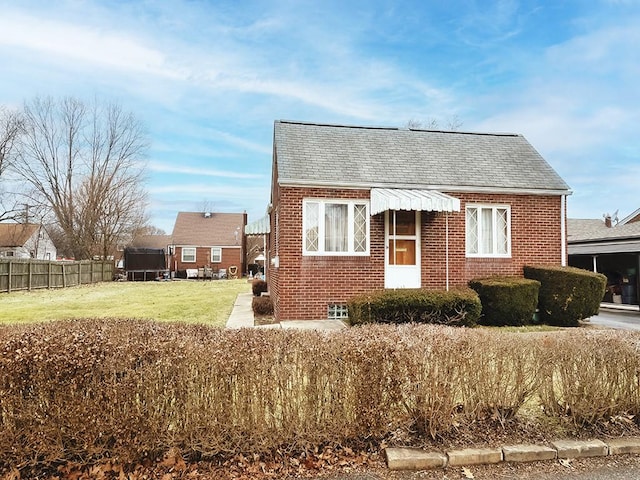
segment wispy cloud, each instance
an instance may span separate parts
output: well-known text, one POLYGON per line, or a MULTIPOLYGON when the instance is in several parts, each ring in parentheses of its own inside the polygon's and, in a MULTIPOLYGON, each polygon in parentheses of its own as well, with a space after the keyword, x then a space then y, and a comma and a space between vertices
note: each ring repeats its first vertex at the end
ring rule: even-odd
POLYGON ((529 3, 509 0, 486 3, 473 0, 398 3, 391 0, 374 2, 255 0, 238 3, 230 0, 143 2, 0 0, 0 64, 0 104, 15 105, 37 94, 114 97, 148 124, 152 145, 148 167, 151 208, 167 224, 173 208, 194 208, 199 198, 217 196, 219 208, 246 208, 250 215, 262 216, 269 199, 273 119, 285 119, 400 126, 410 119, 447 121, 455 114, 468 130, 522 132, 566 179, 576 192, 568 208, 603 209, 593 199, 602 181, 616 183, 608 201, 638 202, 634 187, 620 171, 638 161, 637 126, 640 122, 640 49, 640 5, 635 1, 529 3))
MULTIPOLYGON (((234 179, 257 179, 264 178, 264 176, 260 174, 248 173, 242 172, 224 171, 215 169, 178 165, 172 165, 154 161, 148 163, 148 168, 150 171, 164 173, 171 173, 185 175, 189 175, 234 179)), ((169 191, 176 187, 171 186, 165 191, 169 191)), ((162 190, 155 190, 159 192, 162 190)))
POLYGON ((0 45, 30 51, 29 54, 39 53, 49 57, 53 56, 72 62, 103 66, 113 69, 130 71, 179 78, 178 72, 173 72, 166 68, 166 60, 163 54, 157 50, 144 44, 130 35, 109 31, 96 31, 81 25, 48 20, 34 16, 9 11, 0 16, 0 45))

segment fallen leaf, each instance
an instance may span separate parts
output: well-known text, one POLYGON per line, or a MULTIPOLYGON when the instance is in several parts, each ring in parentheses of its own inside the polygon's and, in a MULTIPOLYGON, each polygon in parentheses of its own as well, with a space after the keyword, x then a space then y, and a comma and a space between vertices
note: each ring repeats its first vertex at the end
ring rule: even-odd
POLYGON ((568 468, 572 468, 571 461, 566 459, 559 459, 559 463, 563 466, 568 468))
POLYGON ((469 479, 473 479, 475 478, 472 472, 467 468, 466 467, 462 467, 462 473, 465 478, 469 479))

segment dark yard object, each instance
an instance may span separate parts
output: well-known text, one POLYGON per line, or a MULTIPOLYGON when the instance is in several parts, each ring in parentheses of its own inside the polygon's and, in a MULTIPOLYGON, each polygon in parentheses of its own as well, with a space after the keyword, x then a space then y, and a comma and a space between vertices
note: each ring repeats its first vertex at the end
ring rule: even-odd
POLYGON ((139 247, 127 247, 124 253, 124 266, 128 280, 153 280, 163 276, 168 271, 166 257, 164 249, 160 249, 139 247))

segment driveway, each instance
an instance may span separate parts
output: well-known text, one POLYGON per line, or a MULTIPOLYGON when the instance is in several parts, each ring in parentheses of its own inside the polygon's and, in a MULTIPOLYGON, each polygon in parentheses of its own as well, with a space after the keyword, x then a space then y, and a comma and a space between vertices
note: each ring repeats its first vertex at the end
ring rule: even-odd
POLYGON ((593 325, 609 328, 628 330, 640 330, 640 312, 632 312, 605 310, 601 309, 599 314, 590 318, 588 321, 593 325))

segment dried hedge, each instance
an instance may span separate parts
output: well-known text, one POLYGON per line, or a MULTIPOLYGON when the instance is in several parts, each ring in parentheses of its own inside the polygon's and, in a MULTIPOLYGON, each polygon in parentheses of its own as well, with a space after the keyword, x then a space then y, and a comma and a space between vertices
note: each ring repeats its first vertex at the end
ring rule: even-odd
POLYGON ((108 458, 121 462, 139 462, 156 457, 173 446, 191 458, 217 458, 242 453, 264 453, 300 451, 328 444, 373 445, 399 431, 418 432, 434 437, 486 417, 502 420, 514 416, 525 402, 540 402, 549 415, 574 415, 577 422, 596 422, 610 415, 640 413, 638 335, 629 333, 521 334, 425 325, 371 325, 334 332, 258 329, 224 330, 194 325, 153 323, 137 320, 87 320, 55 322, 30 326, 0 327, 0 469, 12 466, 51 466, 63 461, 92 462, 108 458))

